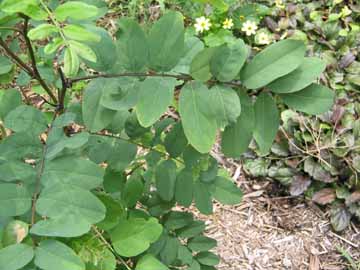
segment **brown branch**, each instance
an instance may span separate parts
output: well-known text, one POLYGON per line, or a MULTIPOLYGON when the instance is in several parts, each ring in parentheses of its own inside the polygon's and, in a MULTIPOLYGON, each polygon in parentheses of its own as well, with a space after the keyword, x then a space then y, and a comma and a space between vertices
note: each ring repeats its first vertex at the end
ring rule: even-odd
POLYGON ((13 62, 22 68, 29 76, 34 77, 34 75, 32 69, 26 64, 14 53, 11 50, 7 45, 5 41, 1 38, 0 39, 0 45, 4 50, 5 52, 13 62))
POLYGON ((27 16, 23 16, 24 18, 24 27, 22 32, 28 51, 30 58, 33 71, 33 77, 37 80, 53 101, 53 102, 57 103, 57 99, 49 87, 43 79, 40 74, 37 67, 36 62, 34 51, 30 40, 27 35, 28 31, 28 23, 29 19, 27 16))
POLYGON ((58 95, 58 108, 57 108, 59 113, 61 113, 64 111, 65 105, 64 107, 66 93, 67 89, 69 86, 66 78, 61 68, 62 67, 58 67, 58 73, 59 73, 62 84, 62 86, 61 91, 59 88, 58 95))

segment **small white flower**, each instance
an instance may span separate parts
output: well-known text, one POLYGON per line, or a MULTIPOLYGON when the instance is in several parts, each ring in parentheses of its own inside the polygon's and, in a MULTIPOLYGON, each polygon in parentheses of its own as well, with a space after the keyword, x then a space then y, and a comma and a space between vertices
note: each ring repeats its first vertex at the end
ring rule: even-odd
POLYGON ((206 18, 203 15, 202 17, 196 18, 196 23, 194 25, 196 32, 201 33, 209 30, 212 24, 211 25, 210 19, 206 18))
POLYGON ((243 25, 241 29, 242 31, 246 33, 247 36, 250 36, 256 34, 256 31, 258 28, 255 22, 248 20, 243 24, 243 25))
POLYGON ((258 37, 258 42, 259 44, 266 45, 270 43, 271 41, 269 35, 263 32, 261 32, 258 37))
POLYGON ((223 28, 226 29, 231 29, 234 25, 233 20, 228 18, 223 22, 223 28))

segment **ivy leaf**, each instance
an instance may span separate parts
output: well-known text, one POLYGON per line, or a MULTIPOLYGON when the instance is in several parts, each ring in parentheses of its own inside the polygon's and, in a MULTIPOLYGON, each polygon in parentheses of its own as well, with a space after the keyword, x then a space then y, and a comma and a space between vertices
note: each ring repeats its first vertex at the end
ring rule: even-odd
POLYGON ((2 90, 0 93, 0 119, 4 120, 8 113, 14 109, 22 104, 22 98, 20 92, 15 89, 8 89, 6 90, 2 90))
POLYGON ((105 92, 112 88, 116 87, 116 80, 109 80, 100 78, 92 81, 88 85, 85 90, 83 99, 82 108, 83 118, 85 125, 90 131, 95 132, 99 131, 108 126, 111 122, 116 112, 101 105, 101 99, 105 92))
POLYGON ((141 257, 136 266, 135 270, 168 270, 168 267, 162 263, 152 255, 151 254, 147 254, 142 257, 141 257))
POLYGON ((214 115, 217 121, 218 128, 222 128, 228 125, 228 124, 235 123, 240 114, 241 110, 241 106, 240 102, 239 97, 236 92, 232 88, 221 85, 214 85, 210 90, 211 97, 212 99, 211 104, 214 115))
POLYGON ((46 162, 44 171, 41 180, 41 182, 45 187, 57 184, 62 184, 70 186, 74 186, 90 190, 96 188, 102 183, 104 174, 104 170, 94 163, 88 160, 72 157, 68 157, 60 158, 50 161, 46 162))
POLYGON ((228 157, 238 158, 247 150, 252 138, 253 131, 255 126, 255 117, 254 108, 251 100, 247 94, 242 91, 239 93, 241 108, 241 113, 236 122, 227 126, 222 134, 222 143, 221 145, 223 153, 228 157))
POLYGON ((180 83, 174 78, 153 78, 151 77, 142 82, 140 86, 139 98, 136 107, 138 119, 141 125, 145 127, 149 127, 157 121, 163 113, 167 110, 168 106, 172 103, 174 92, 174 87, 180 83))
POLYGON ((209 184, 203 183, 199 181, 194 184, 194 198, 195 204, 199 211, 203 214, 208 215, 212 214, 213 210, 213 204, 211 195, 210 191, 210 187, 209 184))
POLYGON ((201 153, 208 153, 215 141, 217 127, 216 120, 211 116, 212 112, 211 105, 212 107, 211 99, 209 92, 205 85, 199 82, 190 82, 183 87, 179 99, 179 110, 185 135, 192 146, 201 153))
POLYGON ((211 59, 211 63, 210 65, 212 74, 220 81, 224 82, 233 80, 237 76, 245 62, 246 58, 247 58, 248 50, 245 44, 242 39, 237 39, 235 42, 228 44, 223 45, 218 48, 211 59))
POLYGON ((319 77, 326 67, 326 63, 322 60, 318 58, 313 57, 309 57, 304 59, 304 60, 300 66, 290 73, 274 81, 267 86, 272 92, 277 93, 291 93, 296 92, 306 87, 312 83, 317 77, 319 77))
POLYGON ((131 218, 127 220, 125 219, 120 221, 118 225, 110 234, 112 242, 116 252, 122 256, 129 257, 136 256, 147 250, 150 246, 150 244, 156 242, 160 236, 162 232, 162 227, 155 218, 151 218, 147 220, 140 218, 131 218))
POLYGON ((215 199, 223 204, 232 205, 238 204, 241 202, 243 195, 242 191, 234 184, 231 180, 221 176, 218 176, 212 184, 211 193, 215 199))
POLYGON ((219 47, 213 47, 211 48, 206 48, 201 51, 197 54, 196 54, 191 63, 190 69, 190 73, 193 78, 199 81, 205 82, 206 81, 210 79, 211 79, 212 75, 210 71, 210 66, 211 60, 215 53, 218 48, 219 47))
POLYGON ((24 244, 14 244, 16 245, 11 245, 4 248, 0 249, 0 269, 9 270, 15 270, 20 269, 25 266, 32 260, 34 256, 34 252, 32 247, 28 245, 24 244))
POLYGON ((187 244, 188 244, 188 247, 194 252, 200 252, 207 251, 215 247, 217 243, 218 242, 214 239, 208 237, 202 236, 197 236, 197 237, 190 239, 187 244))
POLYGON ((25 214, 31 207, 31 198, 30 194, 25 186, 21 185, 13 184, 0 184, 0 216, 19 216, 25 214))
POLYGON ((271 45, 262 51, 253 58, 253 60, 244 67, 241 72, 240 77, 245 87, 252 89, 256 89, 264 86, 278 78, 283 76, 295 70, 303 61, 306 48, 303 42, 298 40, 287 39, 271 45))
POLYGON ((80 259, 72 249, 63 243, 55 240, 42 240, 35 250, 35 262, 34 260, 35 265, 44 270, 62 270, 66 269, 77 270, 85 270, 85 266, 84 262, 80 259))
POLYGON ((177 176, 176 180, 175 191, 175 198, 178 203, 183 206, 188 207, 190 206, 193 200, 193 184, 194 186, 192 172, 186 169, 183 169, 177 176))
POLYGON ((176 165, 173 161, 169 160, 166 160, 162 162, 156 167, 155 175, 157 192, 162 199, 166 201, 170 201, 173 199, 175 191, 176 173, 176 169, 177 169, 176 165))
POLYGON ((16 132, 27 132, 29 131, 37 135, 44 131, 47 127, 47 121, 43 113, 31 106, 25 105, 21 105, 9 113, 6 117, 4 121, 6 127, 16 132))
POLYGON ((153 25, 151 29, 148 37, 149 55, 149 64, 150 68, 159 71, 168 71, 175 67, 179 60, 183 54, 185 45, 184 40, 184 31, 183 16, 178 12, 170 11, 164 15, 153 25))
POLYGON ((258 97, 254 106, 255 118, 255 126, 253 135, 259 147, 261 154, 265 154, 269 151, 277 133, 279 126, 279 113, 275 102, 272 97, 268 94, 263 92, 258 97))
POLYGON ((119 20, 119 29, 116 35, 119 38, 116 44, 117 48, 118 60, 125 69, 132 72, 140 72, 147 63, 148 57, 148 48, 146 35, 137 22, 131 19, 125 18, 119 20))
POLYGON ((54 13, 57 20, 62 21, 67 20, 65 19, 70 18, 76 20, 81 20, 85 19, 90 18, 97 15, 99 11, 97 7, 92 5, 87 4, 83 2, 77 1, 70 1, 59 5, 55 10, 54 13))
POLYGON ((335 93, 330 89, 324 86, 316 84, 311 84, 311 85, 300 91, 294 93, 286 94, 282 94, 280 95, 285 104, 294 109, 303 112, 310 114, 316 115, 324 113, 330 110, 334 103, 334 99, 335 93))

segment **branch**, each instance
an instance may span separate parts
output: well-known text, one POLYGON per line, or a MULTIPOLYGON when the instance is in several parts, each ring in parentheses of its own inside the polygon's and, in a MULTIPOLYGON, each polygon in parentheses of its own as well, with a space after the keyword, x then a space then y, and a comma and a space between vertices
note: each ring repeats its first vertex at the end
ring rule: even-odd
POLYGON ((0 38, 0 46, 4 49, 6 53, 13 62, 22 68, 29 76, 34 77, 34 74, 31 68, 26 64, 14 53, 10 49, 2 38, 0 38))
POLYGON ((118 74, 98 74, 81 77, 70 79, 69 80, 70 84, 81 81, 86 80, 100 78, 106 78, 127 77, 169 77, 187 81, 192 80, 192 77, 188 75, 180 75, 161 73, 122 73, 118 74))
POLYGON ((66 78, 61 68, 62 67, 58 67, 58 73, 59 73, 62 84, 62 89, 58 91, 58 108, 57 108, 60 113, 61 113, 64 111, 64 107, 66 92, 68 87, 68 83, 66 78))
POLYGON ((33 77, 39 82, 42 87, 47 93, 55 103, 57 103, 57 99, 56 97, 43 79, 40 74, 37 67, 36 62, 34 51, 30 40, 27 35, 28 31, 28 24, 29 18, 26 16, 24 16, 25 21, 24 22, 23 35, 25 40, 26 46, 27 46, 30 58, 33 71, 33 77))

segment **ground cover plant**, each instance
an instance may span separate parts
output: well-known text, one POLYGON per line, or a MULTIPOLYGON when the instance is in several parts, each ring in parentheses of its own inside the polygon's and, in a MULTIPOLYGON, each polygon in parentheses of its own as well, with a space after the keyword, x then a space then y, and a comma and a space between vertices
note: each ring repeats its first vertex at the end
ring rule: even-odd
POLYGON ((186 268, 191 269, 214 269, 220 259, 210 250, 216 246, 216 241, 203 235, 206 223, 195 219, 189 208, 192 204, 203 214, 212 214, 213 199, 224 204, 239 204, 243 194, 209 153, 217 138, 221 139, 222 152, 229 157, 238 158, 247 151, 252 140, 256 143, 255 152, 264 157, 271 151, 283 117, 289 113, 288 108, 308 114, 319 115, 330 111, 334 100, 334 91, 317 82, 327 64, 318 57, 308 55, 304 41, 290 38, 271 43, 271 38, 259 34, 258 41, 251 39, 256 25, 248 19, 239 25, 244 37, 220 30, 230 30, 236 23, 231 17, 225 18, 217 35, 204 36, 212 24, 204 15, 188 25, 186 14, 165 8, 157 21, 140 23, 137 16, 120 18, 113 34, 96 24, 107 12, 107 3, 100 1, 68 1, 4 0, 0 5, 1 83, 17 86, 0 90, 1 139, 0 148, 0 225, 1 230, 0 269, 132 269, 145 270, 186 268), (44 105, 37 109, 22 90, 22 86, 30 86, 44 105), (260 53, 251 49, 253 41, 265 46, 260 53))

